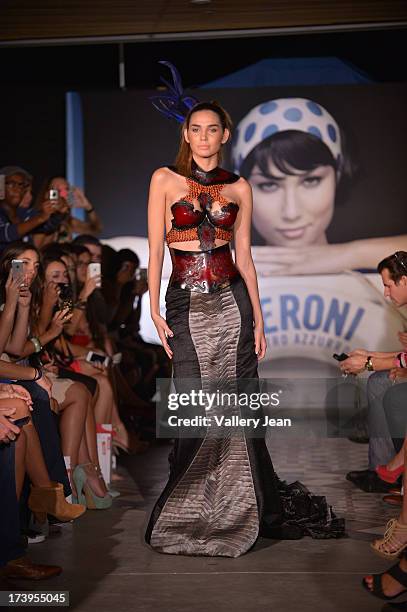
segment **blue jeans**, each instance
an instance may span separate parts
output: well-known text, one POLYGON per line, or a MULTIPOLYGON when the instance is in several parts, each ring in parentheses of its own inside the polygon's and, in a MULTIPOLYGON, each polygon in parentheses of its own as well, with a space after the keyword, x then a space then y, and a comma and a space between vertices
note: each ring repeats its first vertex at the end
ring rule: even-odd
POLYGON ((368 407, 369 450, 369 469, 374 470, 376 466, 388 463, 395 456, 395 449, 389 429, 383 403, 384 397, 388 389, 392 388, 393 382, 388 378, 389 371, 378 371, 370 376, 367 383, 368 407))

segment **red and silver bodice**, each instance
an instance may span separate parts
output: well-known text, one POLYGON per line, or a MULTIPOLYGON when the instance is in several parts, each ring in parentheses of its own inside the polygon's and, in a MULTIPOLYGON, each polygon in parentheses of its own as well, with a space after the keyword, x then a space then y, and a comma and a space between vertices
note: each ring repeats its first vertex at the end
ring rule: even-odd
POLYGON ((187 194, 171 206, 172 218, 172 227, 166 236, 167 244, 178 242, 199 241, 200 250, 192 251, 170 248, 173 267, 170 285, 202 292, 212 292, 229 284, 239 277, 239 273, 233 261, 230 244, 225 244, 220 247, 216 246, 216 239, 224 240, 230 243, 233 237, 233 228, 239 209, 236 203, 228 201, 221 193, 225 185, 236 182, 240 177, 220 168, 207 172, 200 169, 197 165, 193 164, 191 177, 186 178, 188 189, 187 194))

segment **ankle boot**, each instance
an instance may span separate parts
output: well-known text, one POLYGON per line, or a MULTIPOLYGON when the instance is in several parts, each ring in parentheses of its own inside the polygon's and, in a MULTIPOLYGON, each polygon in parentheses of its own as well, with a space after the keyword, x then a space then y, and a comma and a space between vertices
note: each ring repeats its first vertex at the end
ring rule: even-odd
POLYGON ((70 504, 65 500, 63 487, 62 483, 52 482, 50 487, 40 487, 31 485, 31 492, 28 501, 28 505, 30 509, 34 514, 38 523, 44 523, 47 518, 47 514, 54 515, 60 522, 67 522, 76 519, 86 511, 86 507, 80 504, 70 504))

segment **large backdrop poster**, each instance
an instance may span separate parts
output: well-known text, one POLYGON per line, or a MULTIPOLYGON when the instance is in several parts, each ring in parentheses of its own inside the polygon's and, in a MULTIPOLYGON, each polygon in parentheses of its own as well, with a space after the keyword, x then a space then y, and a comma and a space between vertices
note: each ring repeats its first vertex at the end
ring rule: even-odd
MULTIPOLYGON (((253 254, 257 271, 270 355, 274 358, 304 358, 332 363, 332 352, 345 352, 357 346, 378 350, 398 349, 397 331, 404 328, 406 318, 383 300, 380 279, 374 271, 379 260, 397 250, 407 250, 407 145, 406 85, 369 85, 197 90, 194 95, 203 100, 218 100, 230 113, 236 127, 234 139, 225 152, 224 166, 245 176, 252 184, 254 199, 253 224, 253 254)), ((158 114, 148 101, 153 92, 82 94, 84 121, 86 190, 102 216, 105 236, 114 247, 129 246, 138 252, 143 266, 147 263, 147 196, 150 177, 155 168, 173 163, 179 139, 179 126, 158 114)), ((156 338, 145 301, 141 330, 146 338, 156 338)), ((164 265, 165 278, 169 277, 170 267, 168 257, 164 265)), ((167 287, 164 279, 161 295, 167 287)))

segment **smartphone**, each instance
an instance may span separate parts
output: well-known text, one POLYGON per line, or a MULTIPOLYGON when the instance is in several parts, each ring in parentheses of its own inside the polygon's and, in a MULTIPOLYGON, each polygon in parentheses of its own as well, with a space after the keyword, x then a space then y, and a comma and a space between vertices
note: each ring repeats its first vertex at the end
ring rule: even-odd
POLYGON ((59 199, 59 191, 56 189, 50 189, 48 193, 48 199, 52 201, 58 201, 59 199))
POLYGON ((333 353, 333 358, 340 362, 345 360, 349 358, 349 355, 345 354, 347 353, 342 353, 339 355, 335 353, 334 355, 333 353))
POLYGON ((24 275, 23 264, 24 264, 23 260, 15 259, 13 259, 11 263, 12 275, 13 279, 17 279, 23 277, 24 275))
MULTIPOLYGON (((98 262, 94 263, 90 263, 88 268, 88 272, 89 278, 98 277, 102 276, 101 275, 101 264, 98 262)), ((100 278, 96 285, 96 287, 100 288, 101 286, 101 280, 100 278)))
POLYGON ((147 281, 147 268, 136 268, 135 273, 135 280, 140 280, 147 281))
POLYGON ((21 427, 25 425, 30 422, 31 418, 30 416, 28 416, 15 420, 10 419, 11 422, 18 427, 21 427))
POLYGON ((71 285, 67 283, 58 283, 58 286, 60 290, 59 295, 59 299, 63 302, 72 302, 73 298, 73 293, 71 285))
POLYGON ((5 198, 5 179, 6 179, 5 175, 1 174, 0 177, 0 200, 4 200, 5 198))
POLYGON ((110 366, 109 365, 111 360, 109 356, 107 356, 101 355, 92 351, 89 351, 87 355, 86 360, 90 363, 94 363, 96 362, 101 363, 106 367, 110 366))

